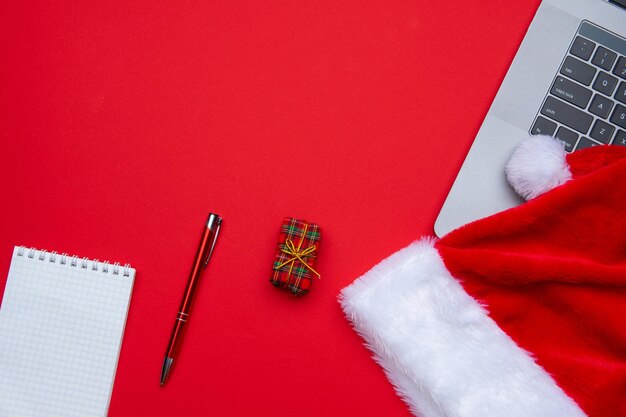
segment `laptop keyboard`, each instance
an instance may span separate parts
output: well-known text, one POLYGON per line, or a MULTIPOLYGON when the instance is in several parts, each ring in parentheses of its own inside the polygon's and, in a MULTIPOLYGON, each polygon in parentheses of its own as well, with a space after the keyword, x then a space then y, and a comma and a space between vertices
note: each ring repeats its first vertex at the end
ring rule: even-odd
POLYGON ((615 34, 583 20, 579 28, 544 100, 530 129, 532 135, 543 134, 556 137, 563 143, 567 152, 603 144, 619 145, 626 146, 626 40, 615 34))

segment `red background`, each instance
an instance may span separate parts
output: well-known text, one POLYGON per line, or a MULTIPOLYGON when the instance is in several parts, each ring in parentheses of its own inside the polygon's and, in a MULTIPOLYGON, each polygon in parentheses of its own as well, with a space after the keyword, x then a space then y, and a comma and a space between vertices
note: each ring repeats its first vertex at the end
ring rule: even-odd
POLYGON ((225 416, 409 416, 408 411, 343 316, 336 299, 338 292, 384 257, 423 234, 431 234, 436 215, 540 1, 368 1, 360 2, 258 1, 151 1, 3 2, 0 8, 0 189, 4 198, 0 220, 0 289, 4 286, 14 244, 133 264, 138 271, 109 413, 109 417, 206 415, 225 416), (318 267, 323 277, 304 298, 296 299, 268 284, 279 227, 284 216, 300 216, 323 227, 318 267), (181 356, 165 389, 157 384, 164 352, 203 224, 210 210, 224 216, 223 230, 211 265, 201 284, 181 356))

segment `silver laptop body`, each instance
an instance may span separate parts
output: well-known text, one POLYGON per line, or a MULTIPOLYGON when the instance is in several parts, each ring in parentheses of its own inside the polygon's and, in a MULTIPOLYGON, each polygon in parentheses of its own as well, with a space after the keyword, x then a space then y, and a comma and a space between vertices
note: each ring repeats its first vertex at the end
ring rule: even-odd
POLYGON ((626 103, 622 102, 626 95, 620 88, 626 87, 626 74, 622 73, 620 57, 626 56, 626 0, 544 0, 538 10, 464 162, 435 223, 435 233, 440 237, 462 225, 522 203, 505 180, 504 167, 516 145, 531 134, 550 134, 563 140, 566 150, 570 151, 599 144, 626 145, 626 126, 622 125, 626 103), (578 112, 590 113, 590 109, 596 112, 584 116, 578 112))

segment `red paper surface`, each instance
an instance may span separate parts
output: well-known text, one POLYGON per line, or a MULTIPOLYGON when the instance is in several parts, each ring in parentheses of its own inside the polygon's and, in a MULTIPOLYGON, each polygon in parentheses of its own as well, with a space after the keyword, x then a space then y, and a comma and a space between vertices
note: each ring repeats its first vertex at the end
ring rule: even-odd
POLYGON ((138 270, 110 408, 109 417, 206 415, 225 416, 409 416, 408 411, 343 316, 336 299, 338 291, 383 258, 423 234, 428 234, 455 176, 540 1, 501 1, 481 2, 367 1, 363 2, 103 1, 77 2, 3 2, 0 8, 0 188, 3 198, 0 220, 0 288, 4 287, 13 245, 23 245, 131 264, 138 270), (279 227, 284 216, 298 216, 321 225, 324 241, 316 266, 322 275, 307 296, 297 299, 267 283, 279 227), (158 384, 163 356, 204 221, 210 210, 224 216, 223 229, 211 263, 200 286, 180 357, 165 388, 158 384))

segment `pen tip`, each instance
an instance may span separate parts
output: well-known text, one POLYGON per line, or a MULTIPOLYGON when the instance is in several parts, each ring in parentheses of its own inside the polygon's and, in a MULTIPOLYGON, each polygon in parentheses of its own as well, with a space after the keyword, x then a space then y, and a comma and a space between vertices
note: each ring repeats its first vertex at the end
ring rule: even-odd
POLYGON ((173 362, 173 358, 167 357, 164 360, 164 361, 162 369, 160 382, 160 386, 164 386, 166 380, 170 371, 173 362))

